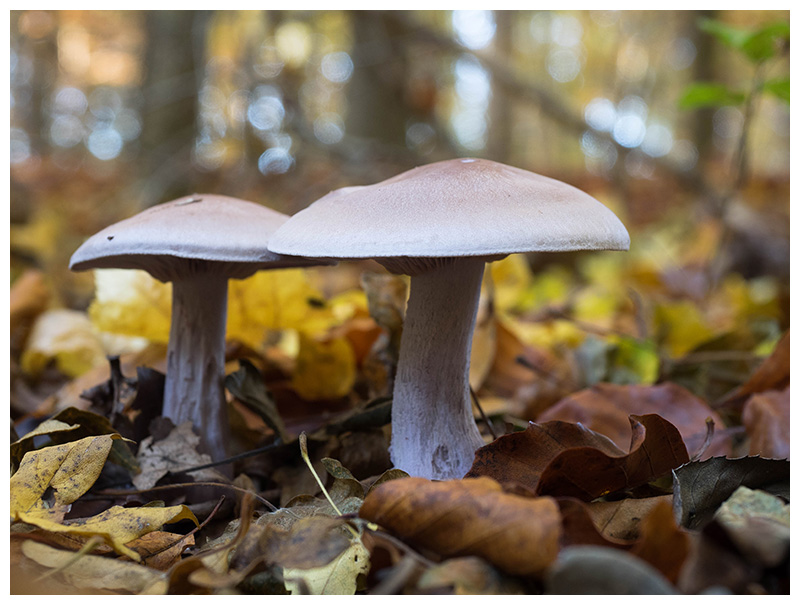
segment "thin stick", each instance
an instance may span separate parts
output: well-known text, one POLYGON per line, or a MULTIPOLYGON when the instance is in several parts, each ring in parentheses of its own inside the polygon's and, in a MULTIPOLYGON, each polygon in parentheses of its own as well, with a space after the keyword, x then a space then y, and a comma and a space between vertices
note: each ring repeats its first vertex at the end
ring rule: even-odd
POLYGON ((472 397, 473 401, 479 412, 483 421, 486 425, 493 439, 497 439, 497 436, 494 430, 493 426, 483 410, 477 395, 474 390, 470 386, 470 393, 472 397))

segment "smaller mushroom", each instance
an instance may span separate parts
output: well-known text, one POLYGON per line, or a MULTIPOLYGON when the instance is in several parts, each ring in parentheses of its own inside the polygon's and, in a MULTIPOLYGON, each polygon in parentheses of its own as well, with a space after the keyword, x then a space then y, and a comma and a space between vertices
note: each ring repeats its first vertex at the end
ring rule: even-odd
POLYGON ((264 245, 273 232, 289 218, 285 215, 255 203, 220 195, 196 194, 155 206, 106 228, 89 238, 72 256, 69 268, 75 271, 102 268, 142 269, 163 282, 171 282, 173 287, 172 315, 168 349, 163 414, 177 424, 190 421, 201 438, 201 449, 218 461, 226 457, 229 427, 224 390, 224 363, 228 279, 244 279, 259 270, 318 265, 330 262, 305 258, 287 257, 269 252, 264 245))

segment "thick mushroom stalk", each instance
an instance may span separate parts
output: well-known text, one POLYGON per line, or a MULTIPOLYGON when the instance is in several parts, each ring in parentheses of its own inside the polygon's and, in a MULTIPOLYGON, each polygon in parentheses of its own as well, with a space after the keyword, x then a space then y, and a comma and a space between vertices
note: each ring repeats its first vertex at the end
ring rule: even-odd
POLYGON ((224 391, 225 343, 227 304, 227 277, 211 272, 201 271, 188 276, 173 279, 172 317, 168 349, 163 414, 177 425, 190 420, 196 432, 202 436, 201 449, 216 461, 227 457, 226 445, 229 440, 229 423, 224 391))
POLYGON ((472 335, 475 323, 485 258, 467 257, 446 262, 436 268, 412 276, 408 306, 403 331, 393 398, 392 419, 391 457, 394 465, 412 475, 435 479, 450 479, 463 477, 472 465, 475 450, 484 444, 473 417, 469 386, 469 364, 472 335))

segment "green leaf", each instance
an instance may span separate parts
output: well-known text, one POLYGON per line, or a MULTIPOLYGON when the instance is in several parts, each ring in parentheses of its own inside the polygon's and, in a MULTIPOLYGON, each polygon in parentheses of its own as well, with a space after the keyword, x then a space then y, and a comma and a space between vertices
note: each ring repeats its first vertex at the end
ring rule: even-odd
POLYGON ((790 81, 788 77, 784 78, 778 78, 765 82, 763 86, 764 91, 776 97, 788 105, 790 101, 790 81))
POLYGON ((693 109, 703 107, 714 107, 734 105, 739 105, 743 103, 745 98, 745 94, 730 89, 723 84, 717 83, 696 82, 691 84, 686 88, 682 97, 679 102, 679 106, 683 109, 693 109))
POLYGON ((774 57, 784 42, 788 43, 789 37, 789 24, 785 22, 777 22, 766 26, 752 33, 745 41, 742 50, 753 62, 760 62, 774 57))
POLYGON ((720 41, 729 46, 738 50, 742 50, 748 39, 751 35, 750 31, 730 26, 719 21, 707 18, 703 18, 698 21, 698 27, 703 31, 712 35, 720 41))
POLYGON ((774 57, 781 43, 789 41, 789 22, 777 22, 768 24, 756 30, 743 29, 727 25, 719 21, 708 19, 701 19, 698 24, 700 29, 712 35, 723 43, 743 53, 752 61, 757 63, 774 57))

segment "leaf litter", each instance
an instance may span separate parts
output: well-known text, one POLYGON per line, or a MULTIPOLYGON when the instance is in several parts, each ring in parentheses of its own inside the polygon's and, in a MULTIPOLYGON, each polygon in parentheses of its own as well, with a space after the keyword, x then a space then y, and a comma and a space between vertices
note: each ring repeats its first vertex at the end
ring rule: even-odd
MULTIPOLYGON (((159 417, 164 352, 155 333, 148 347, 122 355, 118 370, 99 367, 89 332, 73 341, 86 348, 30 350, 27 369, 44 374, 58 368, 77 376, 47 398, 11 446, 12 559, 43 584, 81 592, 153 594, 363 594, 696 593, 711 590, 781 592, 788 562, 788 334, 769 343, 754 331, 728 332, 703 308, 662 297, 677 285, 650 267, 638 266, 641 294, 658 300, 652 325, 637 317, 639 331, 615 332, 632 318, 623 315, 625 276, 615 263, 587 266, 588 288, 574 296, 571 276, 548 268, 533 278, 519 256, 492 264, 475 339, 471 383, 498 436, 478 451, 468 477, 438 483, 411 477, 392 467, 387 454, 392 384, 407 290, 402 278, 364 272, 360 290, 325 299, 320 285, 301 273, 287 274, 284 291, 277 280, 262 277, 232 291, 227 390, 236 434, 236 459, 216 462, 196 451, 196 438, 189 426, 175 427, 159 417), (765 360, 730 366, 750 370, 730 389, 731 379, 715 382, 701 371, 757 349, 765 360), (234 476, 219 475, 219 462, 234 465, 234 476), (263 301, 260 311, 247 310, 247 300, 263 301), (265 293, 278 287, 281 307, 265 293), (290 332, 271 333, 280 324, 292 326, 290 332), (745 341, 748 351, 729 351, 745 341)), ((113 295, 119 284, 109 279, 91 315, 103 329, 117 330, 136 306, 130 323, 163 331, 163 293, 151 282, 134 287, 135 302, 113 295)), ((34 274, 19 286, 15 313, 31 326, 46 311, 27 293, 42 290, 34 274)), ((716 316, 743 322, 747 298, 733 281, 724 286, 745 302, 714 298, 716 316)), ((17 349, 24 352, 27 334, 20 332, 17 349)), ((57 342, 38 337, 28 344, 57 342)))

